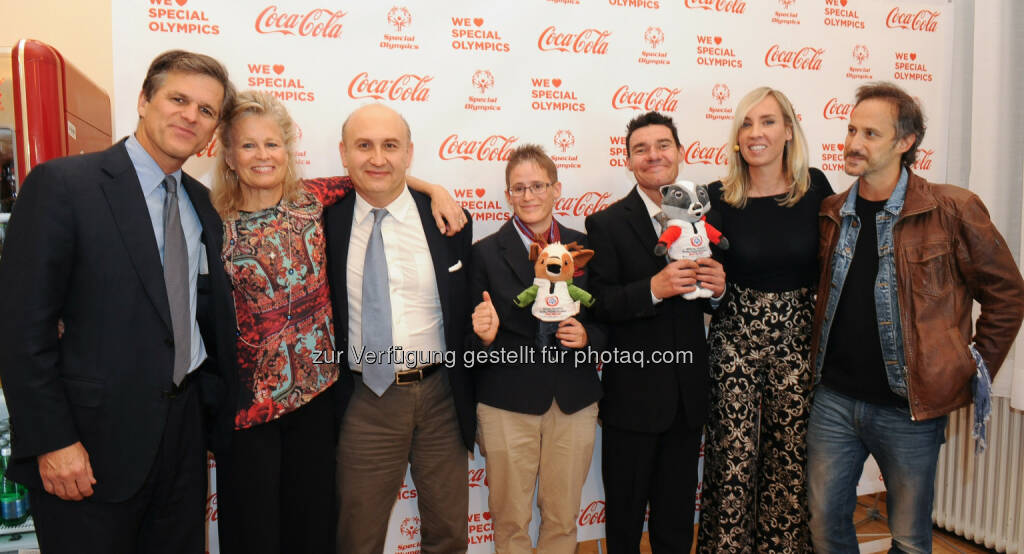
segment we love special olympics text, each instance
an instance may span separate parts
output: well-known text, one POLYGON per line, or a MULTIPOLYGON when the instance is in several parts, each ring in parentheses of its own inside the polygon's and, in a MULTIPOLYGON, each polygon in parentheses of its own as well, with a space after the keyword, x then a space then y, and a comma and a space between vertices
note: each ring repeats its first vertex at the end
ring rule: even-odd
MULTIPOLYGON (((513 349, 499 348, 478 351, 468 350, 462 354, 463 366, 471 368, 477 365, 554 364, 565 364, 571 362, 575 366, 603 364, 628 364, 641 366, 667 364, 693 364, 693 352, 688 350, 670 351, 631 351, 615 349, 605 350, 581 349, 577 350, 552 347, 541 349, 525 346, 513 349)), ((440 363, 447 367, 454 367, 458 359, 455 351, 435 352, 412 350, 405 350, 400 346, 393 346, 385 350, 370 350, 360 346, 351 346, 351 356, 356 363, 380 363, 406 367, 411 369, 440 363)), ((332 351, 314 350, 312 356, 313 364, 340 363, 348 358, 344 351, 332 351)))

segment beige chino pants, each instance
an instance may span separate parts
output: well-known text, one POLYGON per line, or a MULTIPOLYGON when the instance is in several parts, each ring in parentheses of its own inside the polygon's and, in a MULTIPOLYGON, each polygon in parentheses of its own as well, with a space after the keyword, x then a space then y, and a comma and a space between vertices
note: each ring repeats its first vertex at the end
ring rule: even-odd
POLYGON ((477 405, 478 435, 481 451, 485 455, 489 489, 489 505, 494 524, 494 545, 497 553, 532 553, 532 544, 528 532, 532 511, 532 501, 536 485, 541 518, 537 553, 574 553, 577 545, 577 523, 582 488, 588 473, 593 453, 598 407, 596 402, 573 414, 564 414, 554 400, 550 407, 544 415, 523 414, 504 410, 483 404, 477 405))

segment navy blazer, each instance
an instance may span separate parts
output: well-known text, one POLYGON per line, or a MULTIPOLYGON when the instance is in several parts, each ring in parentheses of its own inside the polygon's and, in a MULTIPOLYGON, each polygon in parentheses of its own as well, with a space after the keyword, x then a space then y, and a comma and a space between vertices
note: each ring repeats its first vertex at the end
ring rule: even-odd
MULTIPOLYGON (((555 399, 563 413, 575 413, 601 398, 601 386, 595 363, 574 364, 577 350, 568 350, 563 364, 542 363, 540 351, 534 351, 534 364, 522 361, 473 364, 478 401, 497 408, 520 413, 538 415, 545 413, 555 399)), ((473 248, 474 267, 471 276, 471 304, 475 305, 482 301, 482 291, 488 291, 499 319, 499 329, 494 341, 489 347, 484 347, 469 326, 467 344, 478 351, 492 352, 503 349, 507 352, 521 352, 525 349, 535 350, 538 322, 530 308, 519 308, 513 304, 513 299, 534 282, 534 263, 529 260, 528 252, 514 224, 510 219, 495 233, 476 243, 473 248)), ((576 318, 582 322, 588 334, 588 346, 599 351, 605 343, 604 327, 588 319, 585 307, 576 318)), ((586 247, 586 235, 558 224, 561 240, 565 244, 574 242, 586 247)), ((587 271, 573 279, 573 284, 588 291, 587 271)))
MULTIPOLYGON (((122 501, 138 491, 150 470, 162 437, 169 401, 164 393, 172 388, 173 334, 161 263, 149 213, 136 175, 123 141, 102 152, 53 160, 35 167, 25 181, 11 219, 0 264, 0 288, 5 308, 0 323, 0 374, 11 415, 14 462, 8 470, 12 478, 29 486, 42 488, 35 457, 81 441, 87 451, 96 481, 93 500, 122 501), (58 337, 58 321, 63 321, 63 335, 58 337)), ((219 260, 222 222, 210 203, 208 189, 184 173, 181 180, 202 223, 209 275, 200 275, 197 313, 209 357, 200 369, 199 381, 221 382, 231 366, 234 325, 227 277, 219 260)))
MULTIPOLYGON (((471 238, 472 234, 472 218, 466 213, 469 223, 453 237, 447 237, 439 231, 430 210, 430 198, 410 188, 419 215, 433 263, 443 319, 446 348, 455 353, 455 366, 443 369, 448 375, 464 444, 469 450, 473 450, 476 429, 475 406, 472 378, 463 363, 465 329, 470 317, 469 300, 466 295, 468 288, 468 275, 472 266, 471 238)), ((336 204, 325 209, 323 218, 326 242, 326 257, 334 316, 336 351, 348 353, 348 317, 347 272, 348 250, 354 214, 355 200, 358 193, 353 192, 336 204)), ((341 355, 337 390, 339 416, 343 416, 354 388, 354 377, 348 365, 347 355, 341 355)))

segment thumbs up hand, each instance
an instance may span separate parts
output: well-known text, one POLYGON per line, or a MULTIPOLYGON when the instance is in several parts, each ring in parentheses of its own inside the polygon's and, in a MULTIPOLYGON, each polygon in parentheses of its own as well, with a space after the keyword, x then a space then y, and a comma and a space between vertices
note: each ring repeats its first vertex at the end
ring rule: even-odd
POLYGON ((476 306, 473 312, 472 317, 473 331, 481 340, 485 346, 489 346, 495 339, 499 326, 499 319, 488 292, 484 291, 482 296, 484 300, 476 306))

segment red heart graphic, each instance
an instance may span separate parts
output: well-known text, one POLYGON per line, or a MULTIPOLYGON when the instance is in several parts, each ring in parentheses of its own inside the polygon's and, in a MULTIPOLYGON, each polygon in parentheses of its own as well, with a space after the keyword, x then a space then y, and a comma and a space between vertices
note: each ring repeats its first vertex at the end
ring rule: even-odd
POLYGON ((489 520, 491 519, 491 515, 489 511, 486 511, 482 513, 485 520, 489 520))
POLYGON ((717 36, 713 38, 716 45, 720 44, 722 42, 722 38, 719 36, 717 36))
POLYGON ((482 26, 482 25, 484 22, 483 18, 474 18, 473 23, 478 27, 482 26))
POLYGON ((917 57, 916 53, 911 53, 910 56, 911 60, 916 60, 916 56, 917 57))
POLYGON ((282 64, 277 64, 273 66, 273 70, 276 74, 280 75, 284 70, 285 68, 282 64))
POLYGON ((837 146, 839 150, 839 151, 843 151, 845 146, 844 144, 838 144, 837 146))
POLYGON ((847 5, 847 0, 840 0, 841 5, 844 7, 847 5))
POLYGON ((180 6, 184 6, 187 2, 189 0, 176 0, 177 4, 180 6))
POLYGON ((560 85, 562 84, 562 81, 563 80, 555 78, 557 79, 552 79, 552 83, 556 88, 561 86, 560 85))
POLYGON ((486 191, 486 189, 482 188, 477 188, 475 191, 477 197, 483 197, 486 191))

